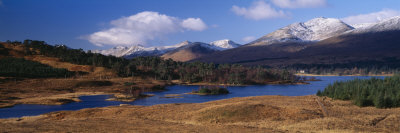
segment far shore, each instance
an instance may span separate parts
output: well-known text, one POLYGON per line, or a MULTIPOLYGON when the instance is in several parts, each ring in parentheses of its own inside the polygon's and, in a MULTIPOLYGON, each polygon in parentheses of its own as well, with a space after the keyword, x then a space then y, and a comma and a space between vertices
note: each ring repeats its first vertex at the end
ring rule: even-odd
POLYGON ((205 82, 191 83, 184 83, 176 81, 173 81, 174 84, 179 85, 196 86, 244 86, 261 85, 275 85, 280 84, 293 85, 308 84, 310 83, 304 82, 296 82, 280 81, 273 81, 267 82, 264 84, 226 84, 210 83, 205 82))
POLYGON ((372 75, 335 75, 331 74, 325 75, 311 74, 307 74, 297 73, 294 75, 299 76, 392 76, 395 74, 386 74, 372 75))

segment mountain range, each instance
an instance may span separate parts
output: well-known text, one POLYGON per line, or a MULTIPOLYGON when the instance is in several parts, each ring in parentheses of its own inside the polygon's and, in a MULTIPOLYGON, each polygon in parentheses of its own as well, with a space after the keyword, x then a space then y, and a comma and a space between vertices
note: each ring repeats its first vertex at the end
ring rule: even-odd
POLYGON ((122 57, 131 58, 138 56, 159 56, 179 61, 196 61, 220 63, 236 63, 248 65, 257 65, 282 66, 296 64, 321 64, 350 63, 375 60, 376 61, 383 61, 388 58, 396 58, 400 59, 400 17, 395 17, 375 23, 352 25, 347 24, 338 19, 321 17, 315 18, 305 22, 294 23, 263 36, 247 44, 240 45, 230 40, 222 40, 209 43, 195 42, 186 41, 172 46, 154 47, 147 48, 137 45, 130 47, 116 47, 109 50, 94 51, 93 52, 122 57))
POLYGON ((248 65, 286 66, 296 64, 327 64, 350 63, 374 61, 385 61, 388 59, 400 59, 400 17, 394 17, 373 24, 363 25, 355 28, 337 19, 329 18, 316 18, 303 23, 295 23, 268 34, 254 41, 237 48, 227 50, 213 53, 209 55, 203 56, 192 61, 198 61, 220 63, 236 63, 248 65))
POLYGON ((125 46, 117 46, 113 48, 106 50, 92 50, 91 52, 95 53, 99 53, 105 55, 111 55, 119 57, 132 58, 140 56, 161 56, 165 58, 170 58, 179 61, 188 61, 204 55, 219 51, 235 48, 241 46, 241 45, 232 41, 232 40, 225 39, 211 42, 210 43, 196 42, 185 41, 174 45, 169 46, 149 47, 145 47, 141 45, 134 45, 129 47, 125 46), (180 57, 181 53, 186 53, 186 57, 180 57))

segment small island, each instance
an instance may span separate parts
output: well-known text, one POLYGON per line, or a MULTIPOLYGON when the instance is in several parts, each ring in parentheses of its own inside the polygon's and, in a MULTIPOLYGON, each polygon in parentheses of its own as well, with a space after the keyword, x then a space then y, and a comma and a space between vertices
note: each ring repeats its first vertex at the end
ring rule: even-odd
POLYGON ((188 94, 204 95, 214 95, 229 94, 229 92, 227 88, 226 87, 214 86, 200 86, 198 90, 195 91, 195 90, 188 94))

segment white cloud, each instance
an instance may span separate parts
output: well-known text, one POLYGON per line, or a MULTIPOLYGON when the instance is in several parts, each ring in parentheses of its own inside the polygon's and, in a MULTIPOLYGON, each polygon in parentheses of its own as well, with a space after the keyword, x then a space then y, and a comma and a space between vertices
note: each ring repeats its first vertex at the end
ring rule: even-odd
POLYGON ((207 25, 199 18, 189 18, 184 20, 174 17, 169 16, 155 12, 146 11, 127 17, 123 17, 117 20, 111 21, 111 28, 99 31, 92 34, 87 37, 90 42, 98 46, 109 45, 124 45, 126 46, 138 44, 146 45, 148 41, 149 41, 161 38, 169 34, 179 32, 179 31, 183 32, 187 30, 201 31, 206 29, 207 25))
POLYGON ((400 11, 389 9, 383 9, 382 11, 365 14, 361 14, 353 16, 349 16, 349 17, 342 18, 342 22, 343 21, 351 25, 358 24, 369 23, 373 23, 381 21, 385 19, 390 18, 396 16, 400 16, 400 11))
POLYGON ((283 8, 312 8, 323 7, 327 5, 327 1, 325 0, 271 0, 272 3, 277 6, 283 8))
POLYGON ((220 26, 216 24, 214 24, 210 26, 213 28, 218 28, 220 26))
POLYGON ((262 0, 257 1, 253 2, 251 6, 247 8, 243 7, 239 7, 235 5, 234 6, 233 5, 231 9, 236 15, 243 16, 249 19, 257 20, 273 18, 283 18, 287 16, 286 13, 281 10, 279 10, 279 11, 273 8, 269 4, 262 0))
POLYGON ((252 36, 247 36, 243 38, 242 37, 242 41, 245 43, 248 43, 252 41, 256 40, 256 37, 252 36))
POLYGON ((207 27, 207 25, 199 18, 190 18, 183 20, 182 24, 181 22, 182 27, 193 30, 197 31, 201 31, 206 29, 207 27))

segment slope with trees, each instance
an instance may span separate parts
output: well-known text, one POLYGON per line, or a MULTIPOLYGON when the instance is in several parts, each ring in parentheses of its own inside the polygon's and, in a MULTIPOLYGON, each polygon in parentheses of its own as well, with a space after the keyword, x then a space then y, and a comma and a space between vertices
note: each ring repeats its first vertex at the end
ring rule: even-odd
POLYGON ((287 71, 272 69, 268 69, 260 67, 246 67, 242 65, 232 64, 219 64, 195 62, 179 62, 168 59, 166 60, 160 57, 139 57, 128 60, 128 59, 112 56, 106 56, 88 51, 87 53, 81 49, 73 49, 69 48, 64 45, 58 45, 52 46, 43 41, 30 40, 26 40, 21 43, 19 42, 7 42, 16 45, 22 45, 24 48, 24 55, 41 55, 58 58, 62 61, 82 65, 90 65, 99 67, 103 67, 111 69, 121 77, 139 76, 146 77, 150 77, 156 80, 179 80, 182 82, 194 83, 199 82, 240 85, 245 84, 264 84, 272 82, 293 83, 298 81, 298 77, 295 76, 287 71))
POLYGON ((367 79, 363 80, 359 79, 349 81, 341 82, 337 82, 325 88, 322 92, 318 90, 317 96, 326 96, 334 99, 347 100, 352 100, 356 105, 361 106, 374 106, 378 108, 400 107, 400 76, 396 75, 398 76, 388 77, 383 79, 375 78, 367 79))

